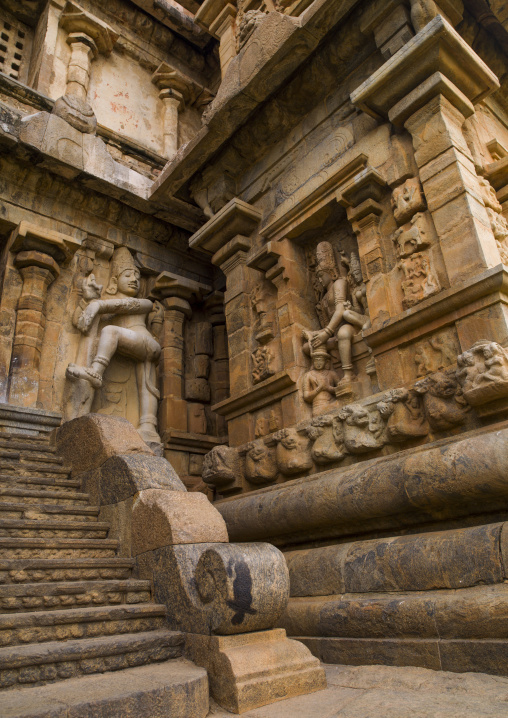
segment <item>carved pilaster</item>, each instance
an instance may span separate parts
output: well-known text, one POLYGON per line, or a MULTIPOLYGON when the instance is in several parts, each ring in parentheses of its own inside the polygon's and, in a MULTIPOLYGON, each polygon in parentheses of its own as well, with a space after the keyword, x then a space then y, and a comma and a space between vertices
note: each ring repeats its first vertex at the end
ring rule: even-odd
POLYGON ((219 51, 222 77, 224 77, 226 71, 231 61, 236 54, 235 27, 235 22, 237 14, 236 2, 230 2, 227 0, 204 0, 194 18, 195 21, 208 32, 220 41, 219 51))
POLYGON ((47 290, 60 273, 60 265, 68 262, 81 243, 69 236, 33 225, 22 221, 15 231, 12 239, 11 250, 15 255, 14 263, 20 272, 23 282, 22 289, 17 308, 15 333, 11 361, 9 385, 9 402, 19 406, 36 406, 39 394, 40 374, 40 360, 46 325, 46 304, 47 290))

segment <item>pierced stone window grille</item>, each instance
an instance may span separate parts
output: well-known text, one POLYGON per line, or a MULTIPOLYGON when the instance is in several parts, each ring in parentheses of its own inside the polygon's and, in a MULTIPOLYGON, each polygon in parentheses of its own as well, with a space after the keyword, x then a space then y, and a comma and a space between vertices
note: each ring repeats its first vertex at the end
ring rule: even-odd
POLYGON ((0 15, 0 72, 16 80, 25 82, 26 78, 31 49, 31 39, 29 29, 18 22, 0 15))

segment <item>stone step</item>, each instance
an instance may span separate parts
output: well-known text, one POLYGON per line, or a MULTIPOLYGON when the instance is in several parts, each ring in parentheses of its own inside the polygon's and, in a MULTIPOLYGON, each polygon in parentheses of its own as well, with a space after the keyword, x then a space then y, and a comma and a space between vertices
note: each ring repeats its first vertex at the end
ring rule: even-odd
POLYGON ((27 488, 19 488, 18 483, 12 486, 0 486, 0 502, 33 504, 37 504, 48 502, 56 505, 77 506, 81 506, 90 505, 89 494, 73 491, 64 491, 52 489, 42 490, 27 488))
POLYGON ((75 479, 61 478, 54 477, 46 478, 29 476, 4 475, 0 477, 0 488, 8 488, 14 486, 19 486, 23 488, 33 488, 37 490, 57 490, 64 494, 70 491, 79 491, 81 487, 81 482, 75 479))
POLYGON ((57 582, 106 580, 130 578, 134 562, 132 558, 116 558, 98 558, 26 559, 0 560, 0 584, 15 584, 25 582, 33 583, 59 581, 57 582))
POLYGON ((45 464, 41 462, 36 463, 28 462, 21 462, 18 460, 8 462, 4 461, 0 461, 0 473, 30 476, 41 478, 55 478, 61 476, 69 476, 70 470, 60 465, 52 463, 50 464, 45 464))
POLYGON ((32 437, 26 437, 22 435, 17 436, 13 435, 7 436, 0 434, 0 449, 25 452, 30 456, 30 452, 44 453, 44 454, 56 456, 56 447, 50 444, 47 439, 38 440, 32 437))
POLYGON ((32 559, 36 558, 45 559, 74 558, 100 558, 115 557, 118 546, 118 541, 110 539, 75 539, 5 538, 0 538, 0 559, 32 559))
POLYGON ((110 528, 110 524, 103 522, 61 521, 58 520, 0 519, 0 537, 45 538, 62 538, 85 539, 90 538, 94 539, 106 538, 110 528))
POLYGON ((149 581, 129 579, 125 580, 104 580, 86 581, 25 583, 7 584, 0 586, 0 613, 34 611, 92 606, 101 606, 144 603, 151 600, 151 585, 149 581))
POLYGON ((52 519, 62 521, 73 521, 78 520, 93 523, 98 521, 99 507, 87 506, 61 506, 54 504, 29 504, 13 502, 0 502, 0 519, 25 519, 32 520, 39 519, 43 520, 52 519))
POLYGON ((9 614, 0 615, 0 647, 64 640, 92 638, 101 636, 159 630, 165 627, 166 606, 149 603, 141 603, 132 605, 118 605, 106 607, 99 606, 72 609, 9 614))
POLYGON ((40 448, 36 450, 35 448, 28 450, 24 448, 15 449, 11 447, 4 447, 0 445, 0 467, 8 461, 19 462, 15 465, 21 469, 25 467, 29 469, 32 465, 37 466, 40 464, 48 464, 57 468, 57 470, 63 467, 63 459, 54 453, 42 451, 40 448))
POLYGON ((208 682, 206 671, 182 658, 118 671, 66 680, 38 687, 22 687, 2 694, 2 718, 69 718, 73 716, 124 718, 132 716, 139 718, 157 718, 164 716, 175 718, 206 718, 209 709, 208 682))
POLYGON ((44 643, 0 648, 0 688, 9 688, 28 684, 37 685, 88 674, 119 670, 181 657, 184 639, 181 633, 163 630, 140 633, 44 643))

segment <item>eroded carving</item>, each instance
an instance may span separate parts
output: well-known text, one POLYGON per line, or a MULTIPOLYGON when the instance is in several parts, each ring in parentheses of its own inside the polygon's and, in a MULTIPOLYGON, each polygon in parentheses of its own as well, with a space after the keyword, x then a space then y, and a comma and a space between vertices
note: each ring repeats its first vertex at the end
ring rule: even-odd
POLYGON ((205 483, 218 489, 222 489, 227 488, 239 481, 241 474, 240 463, 237 450, 225 445, 215 446, 209 453, 204 456, 202 478, 205 483))
POLYGON ((245 476, 251 483, 258 484, 263 484, 271 482, 275 479, 277 471, 277 465, 272 451, 261 441, 255 441, 247 444, 245 455, 245 476))
POLYGON ((276 452, 276 461, 278 470, 284 475, 289 476, 302 473, 312 468, 312 462, 310 454, 308 450, 308 440, 304 439, 295 429, 283 429, 273 434, 273 440, 277 443, 276 452))
POLYGON ((392 206, 395 219, 400 226, 410 221, 414 214, 424 211, 426 207, 426 203, 423 194, 419 178, 410 178, 401 185, 393 190, 392 199, 392 206))
POLYGON ((415 391, 402 388, 392 390, 386 398, 384 403, 386 406, 383 413, 387 420, 387 434, 389 441, 397 443, 427 436, 429 432, 429 426, 424 413, 421 398, 415 391))
POLYGON ((386 425, 382 414, 384 410, 384 405, 378 404, 374 411, 370 411, 365 407, 359 404, 351 404, 342 408, 338 414, 339 418, 342 422, 343 439, 345 448, 352 454, 360 454, 382 448, 385 442, 385 431, 386 425))
POLYGON ((508 351, 496 342, 482 340, 477 342, 467 351, 458 356, 457 363, 458 367, 456 375, 461 386, 465 398, 470 405, 478 406, 497 399, 508 396, 508 351))
POLYGON ((439 282, 432 269, 428 257, 422 253, 416 253, 404 259, 401 259, 398 266, 402 271, 404 275, 404 279, 401 283, 404 295, 403 304, 404 309, 410 308, 427 298, 439 292, 440 288, 439 282))
POLYGON ((322 465, 335 462, 342 460, 347 453, 344 441, 341 421, 339 417, 327 415, 319 417, 312 420, 311 424, 307 429, 307 434, 312 442, 311 455, 314 461, 318 465, 322 465))
POLYGON ((414 390, 423 397, 423 403, 427 419, 432 429, 439 431, 444 431, 452 429, 465 423, 470 408, 465 399, 461 388, 455 375, 455 369, 444 372, 437 372, 415 383, 414 390))

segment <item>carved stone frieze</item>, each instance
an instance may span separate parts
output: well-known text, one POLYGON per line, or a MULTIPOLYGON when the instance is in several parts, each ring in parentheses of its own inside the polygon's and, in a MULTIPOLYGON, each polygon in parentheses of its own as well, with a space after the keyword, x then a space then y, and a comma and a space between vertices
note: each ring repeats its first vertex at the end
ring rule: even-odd
POLYGON ((455 375, 455 369, 444 372, 438 372, 419 381, 414 385, 414 390, 423 397, 423 404, 426 416, 431 428, 437 431, 446 431, 464 424, 471 408, 466 401, 459 383, 455 375))
POLYGON ((401 226, 410 221, 415 214, 426 210, 426 204, 419 178, 414 177, 406 180, 405 182, 394 189, 392 195, 392 206, 395 218, 399 226, 401 226))
POLYGON ((431 266, 428 255, 421 252, 416 252, 408 257, 400 260, 399 265, 404 277, 401 283, 404 296, 402 304, 404 309, 408 309, 440 291, 440 284, 431 266))
POLYGON ((245 476, 249 482, 260 485, 272 482, 276 478, 277 470, 277 466, 274 453, 263 441, 258 440, 247 444, 245 454, 245 476))
POLYGON ((279 431, 274 434, 272 438, 276 445, 276 457, 277 467, 281 474, 285 476, 291 476, 303 473, 309 471, 312 467, 312 462, 308 448, 308 440, 301 435, 296 429, 287 428, 279 431))
POLYGON ((484 340, 476 342, 469 350, 459 355, 457 362, 458 366, 457 378, 462 388, 464 397, 471 406, 480 406, 508 396, 508 351, 498 343, 484 340))

